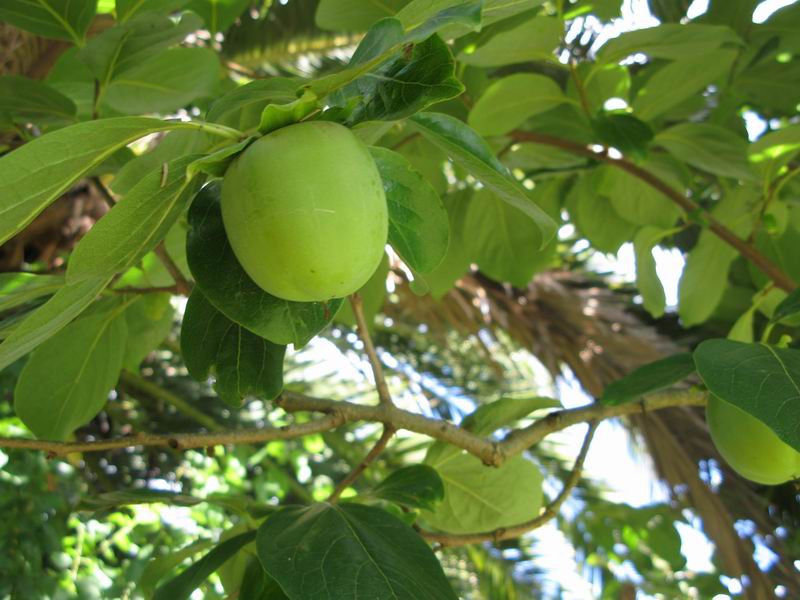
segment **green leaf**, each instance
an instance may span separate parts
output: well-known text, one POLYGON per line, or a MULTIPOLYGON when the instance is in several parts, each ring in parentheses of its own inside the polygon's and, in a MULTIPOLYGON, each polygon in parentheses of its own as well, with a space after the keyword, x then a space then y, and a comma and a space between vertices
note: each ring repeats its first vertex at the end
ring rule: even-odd
POLYGON ((378 508, 347 503, 337 505, 317 504, 307 507, 290 506, 280 509, 268 518, 258 530, 257 543, 258 556, 264 568, 292 599, 339 600, 344 597, 363 598, 390 598, 398 600, 453 600, 457 598, 446 578, 436 557, 427 544, 407 525, 389 513, 378 508))
POLYGON ((252 130, 258 126, 261 121, 264 108, 270 104, 285 105, 297 100, 296 91, 300 83, 299 79, 280 77, 272 77, 267 79, 253 81, 233 89, 214 101, 207 112, 207 120, 220 123, 244 131, 252 130))
POLYGON ((416 130, 448 154, 452 159, 506 202, 520 210, 535 222, 540 232, 539 247, 543 246, 556 234, 556 223, 529 198, 525 190, 508 172, 504 166, 500 163, 484 140, 464 123, 448 115, 436 113, 418 113, 409 119, 409 123, 416 130))
POLYGON ((220 205, 220 188, 216 182, 206 186, 196 197, 189 211, 189 233, 187 239, 187 252, 190 268, 198 286, 209 302, 232 321, 243 326, 252 332, 276 344, 293 344, 298 347, 304 345, 329 323, 343 302, 340 298, 323 303, 305 303, 288 301, 271 296, 256 285, 247 275, 236 259, 228 241, 222 220, 220 205))
POLYGON ((696 59, 714 51, 726 44, 741 44, 740 38, 728 27, 690 23, 688 24, 664 24, 657 27, 641 29, 625 33, 608 41, 597 54, 598 63, 617 63, 631 54, 644 53, 650 57, 674 60, 687 59, 696 59))
POLYGON ((567 196, 567 207, 574 223, 581 235, 587 239, 594 248, 602 252, 614 254, 618 251, 622 244, 631 240, 636 230, 636 226, 622 217, 615 209, 607 196, 599 193, 604 173, 599 169, 595 169, 589 172, 581 174, 567 196))
POLYGON ((170 552, 166 555, 157 554, 154 558, 150 559, 137 583, 137 591, 142 592, 146 598, 151 598, 159 581, 163 578, 175 568, 189 558, 199 553, 214 547, 214 542, 207 540, 199 540, 178 550, 170 552))
POLYGON ((717 50, 676 61, 663 67, 655 73, 639 91, 633 103, 634 113, 643 119, 650 120, 661 115, 685 100, 695 96, 730 71, 738 52, 733 50, 717 50))
POLYGON ((601 142, 618 150, 625 154, 636 158, 643 159, 647 156, 647 147, 654 135, 650 126, 632 115, 625 113, 604 113, 592 120, 592 127, 601 142))
POLYGON ((64 284, 64 277, 60 275, 37 275, 30 273, 19 272, 21 273, 0 273, 0 312, 10 309, 45 295, 57 292, 64 284))
POLYGON ((116 0, 115 12, 116 12, 117 21, 123 23, 133 17, 146 12, 155 12, 161 14, 168 14, 184 6, 190 0, 116 0))
POLYGON ((0 114, 4 114, 15 120, 20 119, 30 119, 45 122, 53 121, 57 122, 70 121, 74 120, 77 109, 73 101, 46 83, 19 76, 6 75, 0 77, 0 114))
POLYGON ((581 166, 586 163, 586 159, 567 151, 548 145, 527 142, 513 145, 503 158, 504 163, 511 168, 519 168, 525 170, 549 170, 568 169, 581 166))
POLYGON ((360 95, 363 99, 347 120, 352 123, 368 120, 398 120, 412 115, 436 103, 453 98, 461 94, 465 88, 455 76, 455 65, 449 47, 437 36, 433 35, 427 39, 414 45, 410 55, 401 54, 360 78, 342 92, 342 96, 360 95))
POLYGON ((468 123, 479 133, 487 136, 504 134, 524 123, 530 116, 544 112, 562 103, 571 101, 563 94, 561 89, 551 78, 535 74, 519 73, 494 81, 475 104, 469 114, 468 123))
POLYGON ((776 348, 763 344, 750 344, 720 339, 703 341, 694 352, 694 359, 698 372, 711 393, 743 410, 766 424, 787 444, 800 452, 800 350, 776 348))
POLYGON ((160 169, 144 178, 104 216, 94 226, 75 248, 71 257, 66 275, 68 283, 75 283, 91 278, 114 275, 131 267, 163 239, 202 184, 202 177, 186 178, 186 168, 198 157, 191 155, 167 163, 165 173, 160 169))
POLYGON ((78 315, 95 299, 112 279, 108 277, 87 280, 75 285, 66 285, 60 288, 52 298, 25 318, 0 345, 0 372, 19 358, 26 354, 59 331, 78 315))
POLYGON ((186 178, 192 178, 198 174, 202 173, 212 177, 218 178, 223 177, 227 169, 231 162, 253 142, 256 138, 250 137, 242 141, 225 147, 211 154, 196 159, 187 166, 186 171, 186 178))
MULTIPOLYGON (((364 317, 371 331, 375 317, 384 304, 387 292, 386 286, 389 269, 388 257, 384 254, 380 264, 368 281, 357 292, 362 298, 364 317)), ((336 321, 351 327, 356 327, 356 320, 349 302, 343 302, 335 317, 336 321)))
POLYGON ((441 200, 433 188, 411 165, 402 155, 384 148, 371 147, 370 151, 381 175, 389 209, 389 234, 388 241, 410 268, 419 273, 428 273, 441 263, 447 249, 449 238, 449 225, 447 213, 441 200))
POLYGON ((165 339, 172 328, 174 313, 170 300, 170 294, 148 294, 131 304, 125 312, 125 317, 127 328, 127 335, 123 360, 123 368, 132 372, 137 372, 143 359, 165 339))
MULTIPOLYGON (((463 0, 413 0, 401 9, 396 15, 406 29, 413 29, 430 20, 438 13, 457 6, 463 6, 463 0)), ((480 25, 484 27, 535 8, 543 4, 543 0, 483 0, 480 17, 480 25)), ((459 27, 458 34, 465 33, 459 27)))
MULTIPOLYGON (((771 319, 772 322, 777 322, 783 319, 800 313, 800 289, 796 289, 780 302, 775 309, 771 319)), ((0 290, 2 290, 2 284, 0 284, 0 290)))
POLYGON ((729 130, 714 124, 704 123, 681 123, 660 132, 655 139, 655 144, 664 148, 677 158, 701 170, 723 177, 730 177, 740 179, 754 179, 754 174, 748 162, 747 155, 748 144, 746 140, 738 136, 729 130))
POLYGON ((216 378, 215 388, 222 399, 231 406, 239 406, 244 398, 254 396, 267 400, 277 397, 283 389, 283 362, 286 346, 274 344, 254 334, 228 319, 213 306, 198 290, 194 290, 187 302, 181 332, 181 352, 190 375, 199 381, 206 381, 213 366, 216 378))
MULTIPOLYGON (((728 272, 738 253, 709 230, 704 228, 696 245, 688 254, 685 267, 679 283, 679 314, 684 326, 689 327, 702 323, 709 318, 720 303, 727 288, 728 272)), ((759 198, 757 189, 750 187, 740 187, 725 194, 712 211, 712 215, 733 231, 740 237, 745 238, 751 229, 754 215, 753 210, 759 198)))
POLYGON ((800 124, 795 124, 767 133, 749 146, 749 159, 768 181, 774 179, 780 169, 790 161, 800 150, 800 124))
POLYGON ((151 13, 137 18, 131 22, 107 29, 91 39, 77 54, 78 59, 87 65, 99 83, 102 93, 115 76, 123 74, 149 58, 184 40, 187 36, 197 30, 201 24, 200 18, 192 13, 185 13, 179 22, 175 23, 168 17, 151 13))
MULTIPOLYGON (((599 191, 608 197, 619 216, 628 221, 638 225, 650 225, 664 229, 672 228, 681 215, 681 208, 668 197, 639 178, 621 169, 611 166, 600 167, 603 174, 599 191)), ((654 155, 639 166, 661 179, 676 191, 682 193, 685 188, 682 173, 678 172, 675 164, 670 157, 654 155)))
POLYGON ((386 0, 378 3, 362 0, 320 0, 315 15, 315 23, 320 29, 335 31, 364 31, 371 27, 375 22, 386 17, 391 17, 409 1, 407 0, 386 0))
POLYGON ((212 34, 225 31, 250 5, 250 0, 191 0, 186 8, 200 15, 203 19, 207 27, 212 34))
POLYGON ((470 53, 462 52, 458 57, 460 61, 470 65, 482 67, 490 67, 544 60, 555 60, 554 52, 559 44, 564 32, 563 22, 553 17, 538 16, 524 22, 513 29, 499 33, 491 37, 487 42, 470 53))
POLYGON ((432 528, 451 533, 467 533, 484 532, 519 524, 538 516, 542 501, 542 474, 533 463, 521 456, 515 456, 498 468, 486 466, 477 458, 462 451, 441 457, 437 461, 426 458, 425 463, 435 468, 445 483, 445 498, 435 511, 422 513, 425 520, 432 528))
POLYGON ((692 353, 687 352, 675 354, 642 366, 620 379, 613 382, 606 387, 600 401, 605 405, 614 406, 632 402, 647 394, 666 388, 681 381, 696 371, 692 353))
POLYGON ((402 505, 409 508, 428 510, 434 510, 436 505, 443 500, 445 492, 443 483, 436 470, 429 466, 421 464, 400 468, 392 473, 372 490, 370 495, 402 505))
POLYGON ((652 251, 654 246, 668 233, 656 227, 646 226, 639 230, 633 240, 636 269, 636 286, 642 296, 644 307, 653 318, 660 318, 664 314, 666 303, 665 292, 656 270, 656 263, 652 251))
POLYGON ((258 128, 258 132, 262 134, 267 134, 279 128, 299 122, 305 119, 315 112, 320 110, 320 106, 317 98, 312 92, 307 92, 300 98, 298 98, 287 104, 268 104, 263 110, 258 128))
POLYGON ((522 212, 505 202, 489 190, 483 188, 475 192, 470 201, 464 220, 464 243, 467 248, 467 253, 479 267, 481 272, 497 281, 510 283, 519 288, 525 288, 535 273, 544 270, 554 262, 556 242, 552 241, 540 249, 540 231, 534 222, 526 218, 522 212))
POLYGON ((220 64, 217 56, 211 49, 178 47, 161 52, 133 66, 113 79, 106 89, 104 96, 105 104, 120 112, 129 114, 148 113, 166 113, 180 108, 198 98, 211 94, 220 75, 220 64))
POLYGON ((81 123, 54 131, 23 145, 16 150, 0 158, 0 245, 31 222, 38 214, 86 173, 100 164, 120 148, 141 137, 155 132, 181 128, 198 128, 197 124, 164 121, 138 117, 125 117, 81 123))
POLYGON ((3 0, 0 10, 0 20, 19 28, 43 37, 71 41, 79 46, 83 44, 86 31, 96 12, 96 0, 85 0, 77 2, 70 0, 3 0))
POLYGON ((248 531, 224 541, 218 545, 197 562, 183 571, 176 577, 158 587, 152 600, 188 600, 192 594, 205 580, 243 547, 252 542, 256 537, 256 531, 248 531))
POLYGON ((64 440, 78 427, 87 423, 97 415, 108 400, 108 395, 118 379, 124 354, 127 331, 125 319, 120 316, 126 305, 124 301, 115 299, 108 302, 103 308, 68 325, 37 348, 31 355, 21 373, 14 392, 15 413, 39 439, 64 440))

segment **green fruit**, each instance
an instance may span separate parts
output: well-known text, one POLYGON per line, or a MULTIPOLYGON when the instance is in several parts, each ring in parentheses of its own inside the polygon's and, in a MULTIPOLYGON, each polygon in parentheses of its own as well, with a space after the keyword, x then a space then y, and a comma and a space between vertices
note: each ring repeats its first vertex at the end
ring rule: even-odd
POLYGON ((225 230, 237 259, 254 282, 267 292, 282 299, 305 302, 324 301, 353 293, 366 283, 381 261, 388 234, 388 210, 380 175, 366 147, 349 129, 331 122, 318 121, 291 125, 269 134, 250 145, 230 166, 223 180, 221 208, 225 230))
POLYGON ((733 469, 745 478, 758 483, 769 485, 777 485, 800 477, 800 453, 785 443, 769 428, 762 422, 735 406, 714 396, 710 396, 706 411, 706 417, 710 433, 717 450, 733 469))

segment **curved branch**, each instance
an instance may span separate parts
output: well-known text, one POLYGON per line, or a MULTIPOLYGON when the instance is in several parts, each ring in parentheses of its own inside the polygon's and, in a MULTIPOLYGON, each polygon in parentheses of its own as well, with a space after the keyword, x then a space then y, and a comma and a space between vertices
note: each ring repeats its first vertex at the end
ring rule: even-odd
POLYGON ((778 266, 751 244, 739 237, 713 216, 687 197, 653 174, 624 158, 613 158, 607 154, 595 152, 587 146, 545 134, 523 131, 513 131, 510 136, 517 142, 530 142, 558 147, 572 153, 610 164, 631 174, 660 192, 688 213, 700 211, 710 230, 726 243, 735 249, 745 258, 756 266, 778 286, 789 293, 798 287, 794 280, 785 273, 778 266))
POLYGON ((350 304, 356 320, 358 333, 365 347, 365 351, 367 355, 371 366, 380 403, 385 406, 390 407, 394 405, 384 375, 382 366, 370 334, 367 321, 363 309, 363 301, 359 293, 355 293, 349 296, 350 304))
POLYGON ((457 546, 482 543, 488 541, 498 542, 503 540, 516 538, 542 526, 557 516, 561 507, 570 495, 581 479, 583 468, 598 422, 592 421, 584 438, 581 449, 568 478, 556 498, 545 507, 542 513, 533 519, 520 524, 487 532, 460 534, 452 534, 436 533, 424 530, 419 530, 420 535, 428 541, 438 543, 443 547, 450 546, 457 546))
POLYGON ((447 421, 426 417, 394 407, 361 405, 348 402, 315 398, 292 392, 285 392, 275 403, 288 412, 308 411, 324 413, 328 416, 305 423, 277 428, 249 429, 203 433, 143 435, 85 442, 65 442, 12 438, 0 438, 0 447, 47 451, 56 456, 77 452, 91 452, 138 446, 157 446, 177 449, 200 448, 218 445, 253 443, 301 437, 334 429, 347 422, 379 422, 396 430, 402 429, 425 435, 460 448, 479 458, 487 466, 499 466, 509 458, 536 444, 549 434, 583 422, 596 421, 632 414, 641 414, 670 407, 705 405, 707 393, 695 391, 675 392, 671 391, 652 395, 639 402, 615 406, 593 404, 583 407, 552 412, 529 426, 513 432, 500 442, 476 435, 447 421))
POLYGON ((335 503, 347 487, 354 483, 369 466, 383 451, 396 431, 390 426, 384 424, 382 435, 373 447, 365 457, 343 480, 339 482, 327 501, 331 503, 335 503))

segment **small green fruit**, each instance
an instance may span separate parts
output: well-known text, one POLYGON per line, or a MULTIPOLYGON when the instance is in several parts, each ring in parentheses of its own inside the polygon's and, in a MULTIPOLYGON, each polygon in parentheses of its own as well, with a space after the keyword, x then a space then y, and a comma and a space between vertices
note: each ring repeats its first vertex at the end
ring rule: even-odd
POLYGON ((366 147, 348 128, 331 122, 318 121, 291 125, 269 134, 250 145, 230 166, 223 180, 221 208, 225 230, 237 259, 254 282, 270 294, 283 299, 302 302, 321 301, 349 295, 366 283, 381 261, 388 234, 388 209, 380 175, 366 147))
POLYGON ((800 453, 782 441, 773 431, 760 421, 732 404, 711 395, 706 410, 706 418, 712 439, 717 449, 732 468, 745 478, 758 483, 769 485, 777 485, 800 477, 800 453))

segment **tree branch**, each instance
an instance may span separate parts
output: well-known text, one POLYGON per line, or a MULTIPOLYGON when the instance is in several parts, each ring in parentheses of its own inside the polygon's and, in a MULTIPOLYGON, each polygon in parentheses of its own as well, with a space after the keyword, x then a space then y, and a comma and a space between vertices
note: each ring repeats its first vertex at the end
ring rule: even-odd
POLYGON ((561 507, 568 498, 581 479, 583 468, 598 422, 592 421, 584 438, 581 449, 568 478, 556 498, 546 506, 541 514, 526 522, 513 526, 480 533, 456 534, 448 534, 436 533, 420 529, 420 535, 428 541, 438 543, 443 547, 450 546, 457 546, 482 543, 488 541, 498 542, 503 540, 516 538, 542 526, 557 516, 561 507))
POLYGON ((175 282, 175 286, 180 295, 188 296, 191 292, 192 286, 183 275, 179 268, 169 255, 162 239, 162 241, 155 247, 154 252, 175 282))
POLYGON ((358 332, 364 344, 366 353, 368 357, 372 370, 379 398, 381 405, 388 407, 394 406, 384 375, 382 365, 378 356, 370 335, 363 309, 363 302, 360 294, 354 293, 349 298, 352 309, 356 320, 358 332))
POLYGON ((525 131, 514 131, 510 136, 517 142, 530 142, 558 147, 578 155, 585 156, 601 162, 605 162, 625 171, 643 181, 660 192, 688 213, 701 211, 709 229, 726 243, 735 249, 745 258, 756 266, 780 288, 789 293, 798 287, 796 283, 774 263, 751 244, 739 237, 713 216, 687 197, 653 174, 624 158, 613 158, 605 154, 595 152, 584 145, 545 134, 525 131))
POLYGON ((425 417, 391 406, 370 406, 341 401, 315 398, 287 391, 274 403, 288 412, 308 411, 326 413, 326 417, 302 424, 275 428, 251 429, 182 434, 143 435, 84 442, 65 442, 12 438, 0 438, 0 447, 41 450, 57 455, 63 455, 75 452, 91 452, 137 446, 158 446, 179 449, 198 448, 219 445, 258 443, 279 439, 291 439, 334 429, 347 422, 380 422, 395 430, 408 430, 451 444, 468 452, 490 466, 500 466, 504 461, 537 443, 549 434, 579 423, 635 414, 641 414, 674 406, 703 406, 708 395, 701 391, 656 393, 640 402, 615 406, 593 405, 553 412, 526 428, 513 432, 500 442, 475 435, 447 421, 425 417))
POLYGON ((390 426, 384 424, 382 435, 363 460, 338 484, 329 498, 328 502, 335 503, 347 487, 354 483, 369 466, 383 451, 396 431, 390 426))
POLYGON ((73 453, 105 451, 136 446, 149 447, 167 447, 175 449, 184 449, 205 448, 218 445, 262 443, 270 441, 296 438, 333 429, 343 424, 344 420, 340 414, 332 414, 305 423, 277 428, 248 429, 203 433, 143 434, 106 440, 101 440, 82 442, 62 442, 12 438, 0 438, 0 447, 19 449, 43 450, 54 456, 61 456, 73 453))

